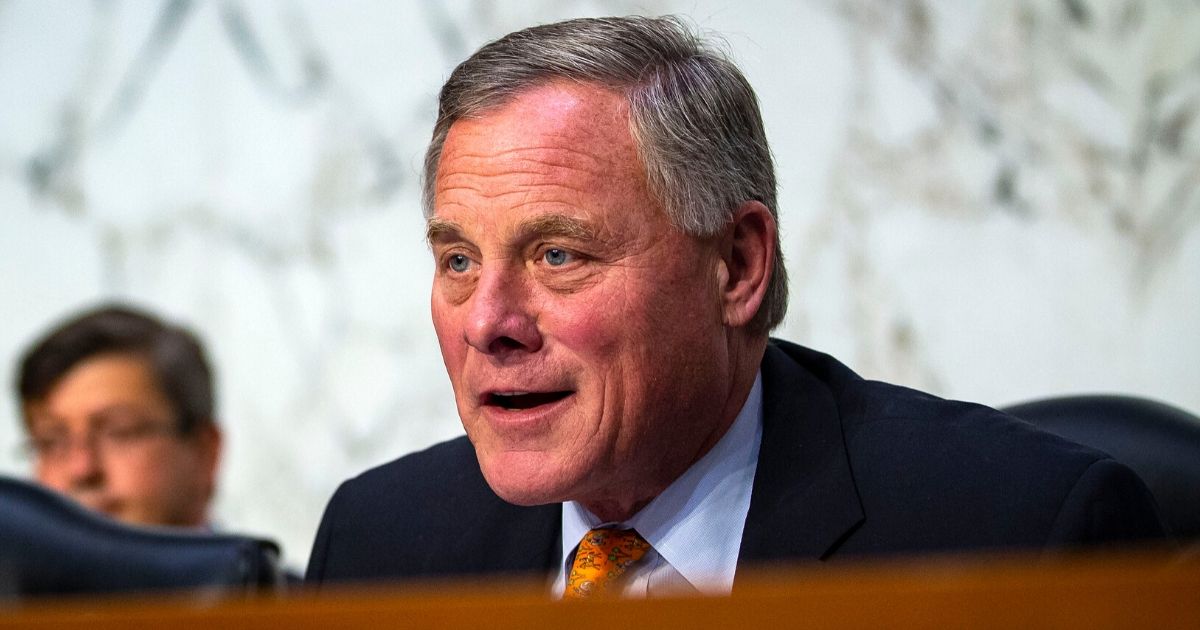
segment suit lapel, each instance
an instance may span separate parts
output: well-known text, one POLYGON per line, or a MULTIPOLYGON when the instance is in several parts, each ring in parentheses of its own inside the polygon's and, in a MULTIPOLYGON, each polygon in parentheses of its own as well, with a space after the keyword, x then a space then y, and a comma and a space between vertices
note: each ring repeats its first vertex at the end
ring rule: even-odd
POLYGON ((853 480, 843 437, 840 410, 829 387, 773 343, 767 348, 762 365, 764 395, 762 443, 738 563, 740 567, 782 560, 803 561, 822 560, 832 554, 838 545, 865 518, 853 480))
POLYGON ((507 523, 507 528, 510 533, 501 558, 497 558, 497 564, 502 567, 509 567, 518 572, 541 573, 556 570, 556 562, 559 552, 559 539, 561 532, 561 504, 557 503, 532 507, 512 506, 510 518, 500 520, 507 523))

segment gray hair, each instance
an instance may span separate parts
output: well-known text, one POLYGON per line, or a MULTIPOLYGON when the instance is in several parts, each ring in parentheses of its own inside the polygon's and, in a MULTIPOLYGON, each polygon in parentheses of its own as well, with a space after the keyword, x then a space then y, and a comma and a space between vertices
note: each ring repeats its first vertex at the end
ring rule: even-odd
MULTIPOLYGON (((440 91, 438 116, 424 163, 423 199, 426 218, 433 216, 436 176, 444 142, 451 126, 460 119, 478 116, 507 103, 525 90, 558 78, 593 83, 623 94, 629 105, 631 132, 645 167, 648 185, 674 225, 697 238, 715 235, 729 223, 737 207, 747 200, 760 201, 777 219, 775 170, 754 91, 733 62, 709 45, 678 17, 630 17, 576 19, 523 29, 487 44, 456 67, 440 91)), ((766 333, 781 323, 787 307, 787 279, 777 232, 774 269, 764 302, 750 325, 757 332, 766 333)))

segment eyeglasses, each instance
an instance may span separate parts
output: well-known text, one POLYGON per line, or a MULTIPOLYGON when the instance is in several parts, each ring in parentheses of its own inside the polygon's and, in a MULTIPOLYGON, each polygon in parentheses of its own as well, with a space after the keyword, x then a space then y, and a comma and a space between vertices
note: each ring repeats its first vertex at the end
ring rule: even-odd
POLYGON ((55 463, 66 460, 78 444, 104 457, 118 457, 130 454, 155 439, 177 431, 175 424, 144 418, 132 418, 102 423, 94 426, 84 435, 77 437, 65 431, 50 432, 32 435, 24 445, 26 454, 36 457, 42 462, 55 463))

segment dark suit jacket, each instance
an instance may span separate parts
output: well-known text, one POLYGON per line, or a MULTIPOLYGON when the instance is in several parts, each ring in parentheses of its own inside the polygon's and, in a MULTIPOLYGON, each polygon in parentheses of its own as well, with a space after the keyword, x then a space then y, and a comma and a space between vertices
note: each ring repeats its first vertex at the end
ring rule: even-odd
MULTIPOLYGON (((1153 500, 1142 482, 1130 470, 1101 453, 1038 431, 1028 424, 981 405, 948 401, 906 388, 862 379, 832 357, 773 339, 763 359, 763 436, 738 567, 769 562, 826 560, 854 556, 1013 548, 1036 549, 1089 545, 1163 536, 1153 500)), ((307 578, 313 582, 555 571, 561 513, 559 504, 521 508, 500 500, 484 482, 471 444, 463 437, 393 461, 343 483, 328 505, 313 548, 307 578)))

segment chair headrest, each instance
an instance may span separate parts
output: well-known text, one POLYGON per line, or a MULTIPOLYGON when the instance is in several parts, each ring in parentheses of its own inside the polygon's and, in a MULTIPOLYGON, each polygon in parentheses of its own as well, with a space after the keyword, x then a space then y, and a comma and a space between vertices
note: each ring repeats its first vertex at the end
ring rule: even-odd
POLYGON ((1139 397, 1103 394, 1064 396, 1032 401, 1005 407, 1004 411, 1027 421, 1046 431, 1107 453, 1133 470, 1146 483, 1159 506, 1162 519, 1172 534, 1183 540, 1200 540, 1200 418, 1186 411, 1164 403, 1139 397))
POLYGON ((47 489, 20 480, 0 477, 0 586, 0 597, 21 597, 33 595, 129 592, 153 590, 201 590, 219 593, 242 593, 281 586, 278 545, 270 541, 247 536, 177 531, 173 528, 146 528, 127 525, 88 510, 47 489))

